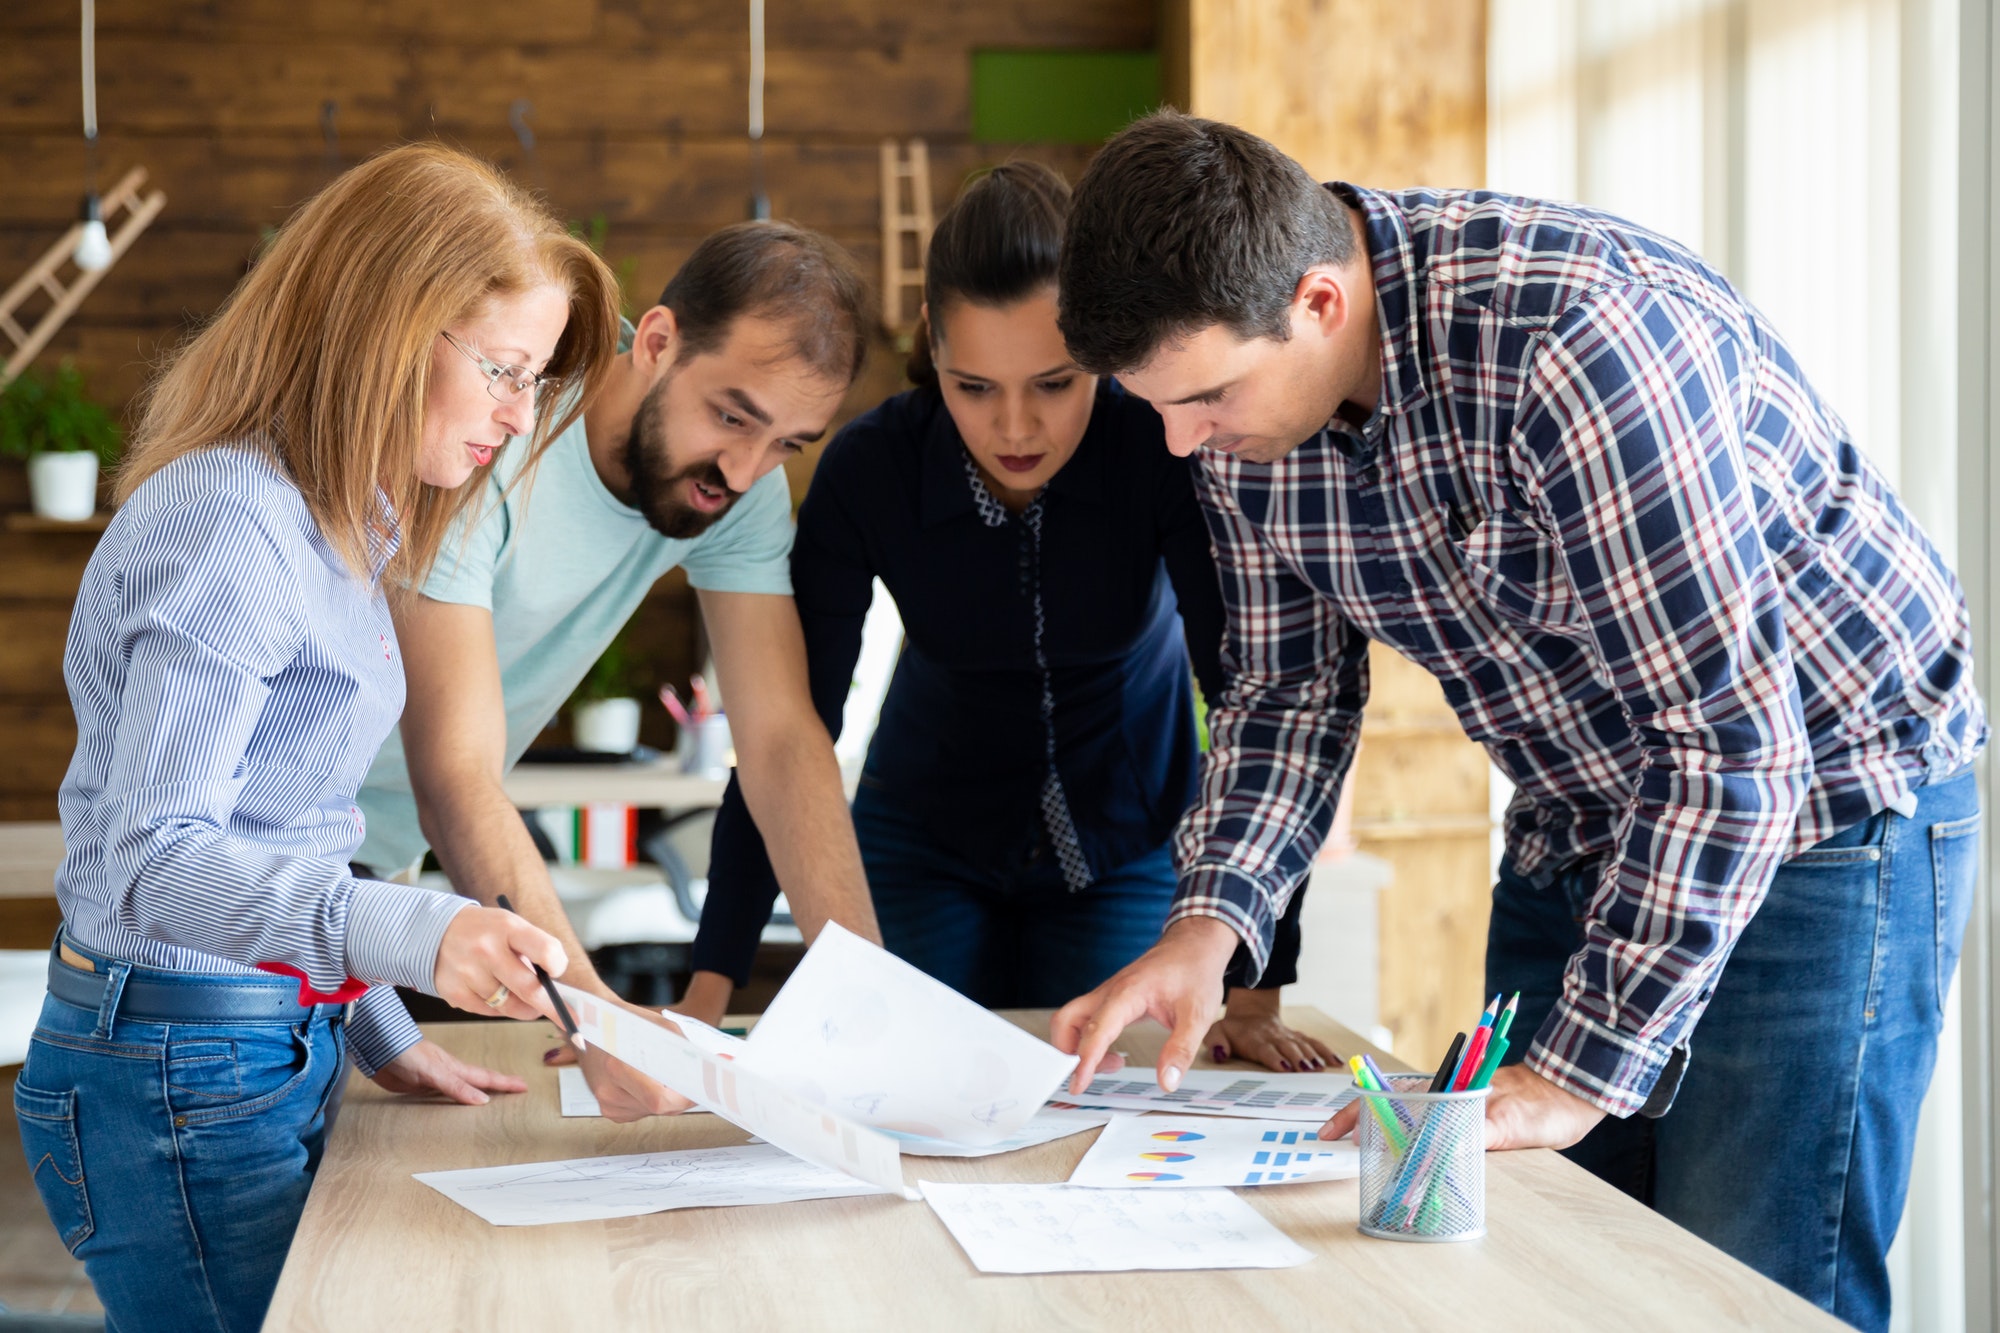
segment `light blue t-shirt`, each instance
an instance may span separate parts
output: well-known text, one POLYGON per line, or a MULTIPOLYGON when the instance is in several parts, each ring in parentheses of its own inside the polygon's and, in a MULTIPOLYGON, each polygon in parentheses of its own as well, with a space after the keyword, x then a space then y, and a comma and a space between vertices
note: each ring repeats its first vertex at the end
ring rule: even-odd
MULTIPOLYGON (((689 541, 665 538, 606 489, 591 459, 581 418, 553 442, 530 480, 513 486, 527 454, 516 440, 492 470, 470 531, 447 543, 424 587, 425 595, 444 602, 484 607, 491 610, 506 713, 506 766, 511 768, 631 616, 656 581, 678 564, 696 589, 790 595, 789 558, 793 535, 788 484, 781 469, 762 477, 712 529, 689 541)), ((357 796, 367 835, 355 858, 383 875, 409 865, 425 852, 399 732, 391 732, 357 796)))

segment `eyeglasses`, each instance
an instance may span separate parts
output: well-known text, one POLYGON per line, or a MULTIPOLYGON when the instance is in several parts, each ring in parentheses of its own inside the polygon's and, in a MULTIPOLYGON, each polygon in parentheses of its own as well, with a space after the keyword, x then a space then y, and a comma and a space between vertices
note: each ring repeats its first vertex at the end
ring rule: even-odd
POLYGON ((513 401, 530 392, 553 389, 560 386, 561 378, 542 374, 538 375, 524 367, 499 363, 483 355, 446 331, 441 331, 441 336, 475 363, 488 380, 488 393, 495 399, 504 403, 513 401))

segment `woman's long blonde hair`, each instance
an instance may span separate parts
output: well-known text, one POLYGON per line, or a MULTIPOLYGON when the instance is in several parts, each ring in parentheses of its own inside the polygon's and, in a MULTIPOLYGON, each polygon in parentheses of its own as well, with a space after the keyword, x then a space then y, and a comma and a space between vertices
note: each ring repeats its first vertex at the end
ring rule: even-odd
MULTIPOLYGON (((438 144, 412 144, 389 149, 342 175, 296 212, 203 329, 178 350, 151 386, 115 491, 121 503, 150 476, 183 455, 230 442, 267 448, 297 486, 322 533, 359 577, 367 578, 382 535, 381 497, 399 520, 401 543, 383 578, 390 589, 412 586, 429 570, 454 520, 480 490, 481 473, 454 491, 421 483, 416 473, 433 344, 441 331, 476 312, 484 302, 552 283, 569 293, 569 321, 545 373, 594 391, 616 351, 618 286, 607 266, 526 193, 485 162, 438 144)), ((546 394, 529 447, 531 462, 583 412, 584 396, 564 390, 560 418, 546 394)))

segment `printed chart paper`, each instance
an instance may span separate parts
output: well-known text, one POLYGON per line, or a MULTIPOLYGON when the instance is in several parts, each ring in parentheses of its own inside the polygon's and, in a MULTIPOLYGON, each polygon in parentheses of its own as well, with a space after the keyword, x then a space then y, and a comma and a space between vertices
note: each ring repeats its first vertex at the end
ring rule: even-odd
POLYGON ((1351 1179, 1359 1175, 1358 1147, 1351 1141, 1325 1142, 1317 1139, 1315 1126, 1286 1121, 1144 1115, 1111 1122, 1081 1160, 1068 1182, 1079 1187, 1139 1189, 1257 1186, 1313 1180, 1351 1179))
POLYGON ((1058 1096, 1064 1103, 1114 1107, 1130 1110, 1322 1122, 1354 1097, 1352 1076, 1333 1073, 1307 1074, 1249 1073, 1230 1070, 1188 1070, 1177 1090, 1169 1094, 1158 1086, 1155 1070, 1141 1067, 1098 1076, 1073 1100, 1066 1091, 1058 1096))
POLYGON ((1029 1120, 1016 1134, 995 1144, 975 1145, 958 1144, 943 1140, 897 1136, 902 1153, 906 1156, 974 1158, 1015 1151, 1055 1141, 1096 1128, 1115 1118, 1115 1112, 1045 1110, 1029 1120))
POLYGON ((877 1188, 844 1173, 807 1163, 770 1145, 754 1145, 602 1157, 420 1174, 414 1177, 495 1226, 523 1226, 625 1217, 686 1208, 778 1203, 881 1193, 877 1188))
POLYGON ((839 1170, 911 1200, 919 1197, 903 1181, 900 1155, 894 1139, 807 1100, 738 1062, 707 1053, 665 1029, 567 985, 557 983, 584 1039, 747 1132, 812 1163, 839 1170))
POLYGON ((1292 1267, 1308 1262, 1313 1255, 1284 1235, 1239 1197, 1224 1189, 1164 1192, 1087 1190, 1061 1184, 956 1184, 924 1182, 923 1196, 980 1272, 1007 1273, 1292 1267))
POLYGON ((836 924, 825 927, 752 1032, 739 1062, 783 1083, 808 1100, 864 1124, 908 1135, 976 1146, 999 1143, 1019 1131, 1074 1069, 1075 1060, 836 924))

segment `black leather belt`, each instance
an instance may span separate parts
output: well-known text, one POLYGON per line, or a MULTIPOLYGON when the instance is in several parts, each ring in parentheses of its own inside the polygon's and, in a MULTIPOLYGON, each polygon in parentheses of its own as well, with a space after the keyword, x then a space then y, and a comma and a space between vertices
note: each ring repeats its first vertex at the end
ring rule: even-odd
MULTIPOLYGON (((296 980, 274 976, 267 980, 256 977, 228 978, 188 973, 183 980, 161 969, 136 969, 126 978, 116 1011, 119 1017, 138 1022, 181 1023, 299 1023, 313 1017, 318 1007, 298 1004, 296 980)), ((84 954, 69 944, 70 949, 99 969, 92 972, 66 962, 52 949, 48 972, 48 991, 54 998, 93 1012, 101 1009, 110 978, 108 961, 84 954)))

